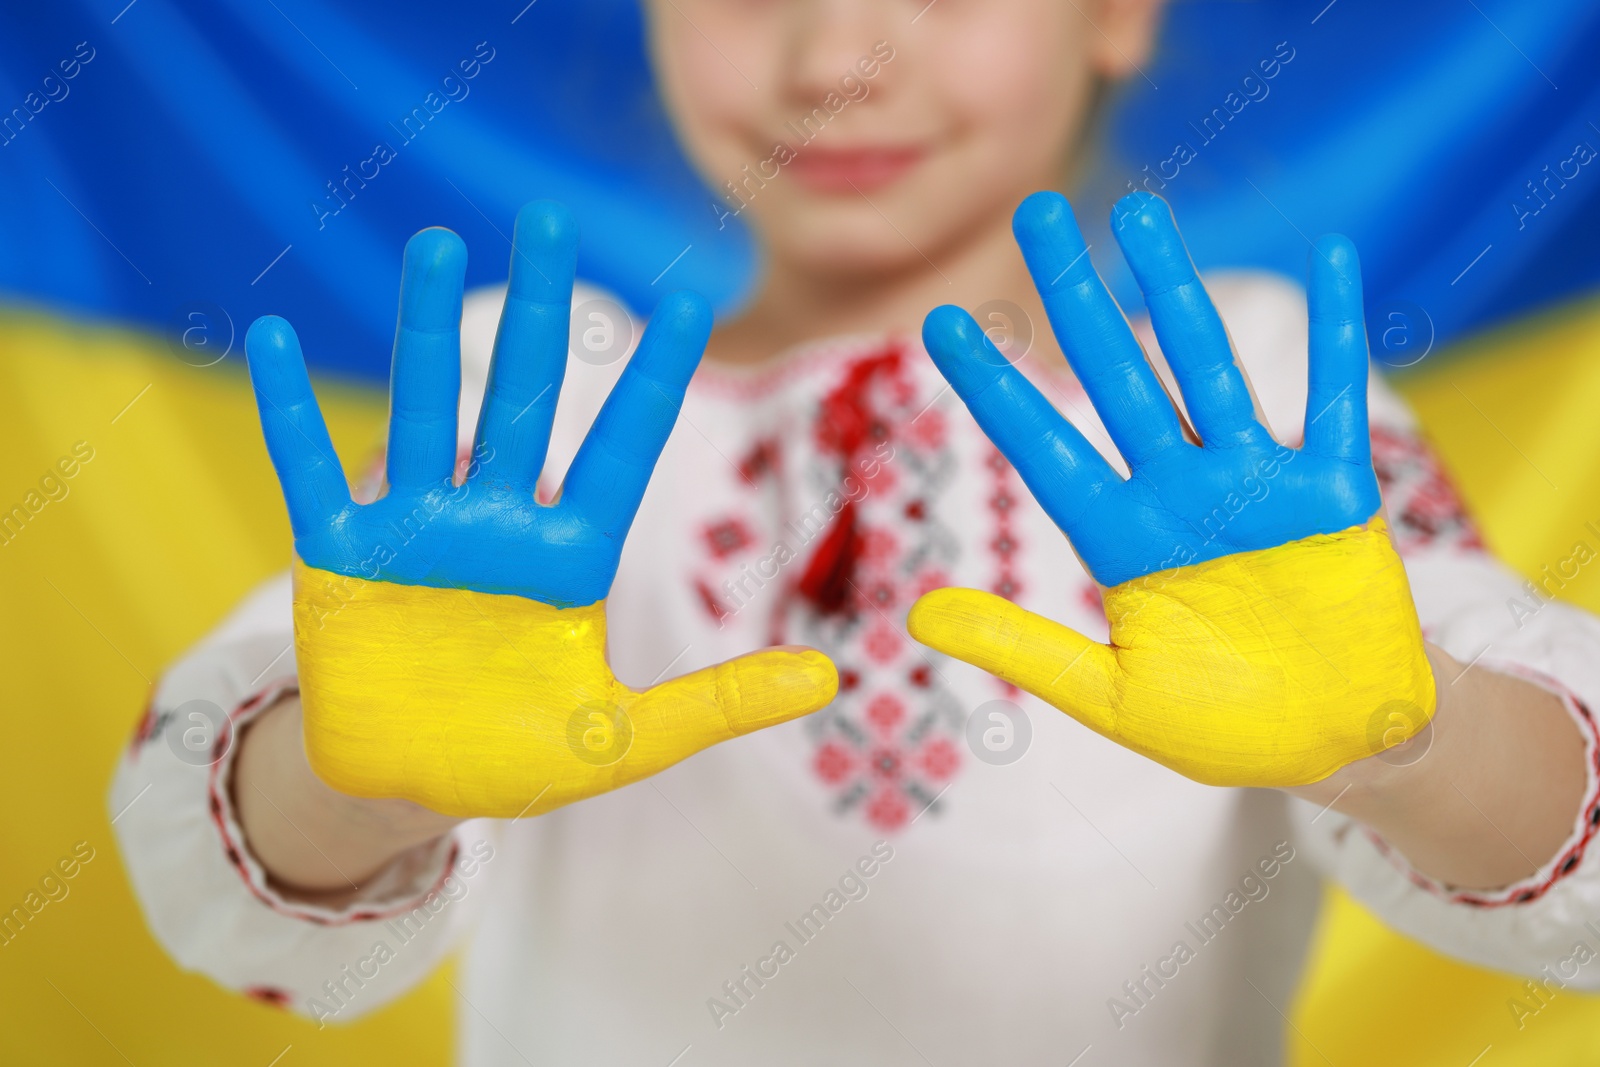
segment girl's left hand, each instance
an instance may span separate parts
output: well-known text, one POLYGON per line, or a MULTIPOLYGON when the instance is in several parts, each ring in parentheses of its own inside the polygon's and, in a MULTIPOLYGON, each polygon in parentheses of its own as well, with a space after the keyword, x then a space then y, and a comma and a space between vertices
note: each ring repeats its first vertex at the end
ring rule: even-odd
POLYGON ((922 597, 908 622, 916 639, 1011 681, 1114 740, 1196 780, 1217 785, 1292 786, 1313 782, 1420 732, 1435 710, 1434 680, 1405 574, 1385 528, 1370 452, 1366 406, 1368 362, 1357 257, 1347 238, 1324 236, 1309 257, 1310 367, 1305 440, 1299 449, 1280 444, 1263 426, 1220 319, 1200 281, 1163 199, 1139 192, 1120 200, 1112 218, 1118 240, 1140 286, 1193 427, 1186 426, 1096 271, 1064 197, 1039 192, 1018 208, 1013 227, 1060 344, 1131 472, 1124 479, 991 344, 966 311, 943 306, 926 317, 923 339, 936 364, 1102 585, 1112 640, 1106 646, 985 592, 946 588, 922 597))

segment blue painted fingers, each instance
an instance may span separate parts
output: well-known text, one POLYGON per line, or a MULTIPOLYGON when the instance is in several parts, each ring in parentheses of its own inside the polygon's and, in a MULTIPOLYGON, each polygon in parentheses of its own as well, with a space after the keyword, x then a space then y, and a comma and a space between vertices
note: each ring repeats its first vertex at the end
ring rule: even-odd
POLYGON ((546 202, 527 205, 517 217, 509 292, 495 342, 489 386, 477 432, 476 461, 462 485, 454 482, 460 376, 460 321, 466 250, 459 237, 443 229, 424 230, 408 243, 404 259, 392 381, 387 495, 369 505, 355 506, 312 391, 298 341, 286 321, 269 315, 255 322, 247 337, 247 355, 266 441, 288 505, 298 556, 311 567, 371 580, 519 595, 561 607, 594 603, 608 594, 620 552, 711 330, 711 311, 699 295, 679 292, 664 299, 572 464, 560 503, 539 506, 532 491, 545 459, 567 355, 567 336, 577 243, 577 228, 564 208, 546 202))
POLYGON ((1066 531, 1078 525, 1083 511, 1103 490, 1121 481, 1120 476, 1073 424, 1069 423, 1016 367, 1001 356, 977 322, 963 309, 947 305, 934 309, 925 319, 923 330, 925 346, 939 369, 965 403, 979 426, 1016 467, 1049 514, 1066 531))
POLYGON ((507 295, 494 346, 493 361, 477 431, 476 453, 483 457, 476 477, 511 487, 531 487, 537 480, 544 462, 567 357, 567 343, 578 243, 577 226, 563 206, 547 200, 524 205, 516 219, 507 295))
POLYGON ((1356 250, 1347 237, 1329 234, 1317 241, 1309 258, 1308 302, 1310 363, 1308 397, 1305 424, 1305 449, 1360 465, 1370 465, 1370 440, 1366 401, 1369 360, 1365 330, 1360 268, 1356 250))
POLYGON ((1013 230, 1057 339, 1117 447, 1130 466, 1139 466, 1184 442, 1179 419, 1121 311, 1095 271, 1086 244, 1064 196, 1040 192, 1026 199, 1014 215, 1013 230))
POLYGON ((935 362, 980 425, 1012 463, 1101 585, 1111 586, 1152 572, 1363 524, 1379 509, 1379 495, 1366 437, 1366 359, 1359 273, 1354 250, 1345 238, 1326 237, 1313 249, 1309 279, 1311 384, 1305 449, 1294 450, 1274 440, 1262 424, 1220 318, 1201 282, 1164 201, 1145 192, 1124 197, 1113 213, 1113 229, 1145 297, 1154 327, 1200 442, 1186 440, 1182 422, 1121 312, 1090 263, 1088 249, 1064 197, 1041 192, 1025 200, 1016 213, 1013 228, 1059 344, 1131 472, 1123 479, 1018 371, 999 358, 970 317, 957 308, 938 308, 924 321, 924 343, 935 362))
POLYGON ((1268 436, 1256 417, 1254 400, 1234 357, 1226 329, 1200 279, 1164 200, 1149 193, 1136 193, 1121 200, 1113 214, 1113 230, 1144 296, 1162 351, 1178 383, 1200 440, 1209 447, 1260 441, 1268 436))
POLYGON ((277 316, 263 316, 254 322, 246 336, 247 361, 267 449, 280 480, 295 537, 310 536, 352 503, 347 484, 310 383, 298 338, 288 322, 277 316))
POLYGON ((429 228, 411 237, 404 252, 398 318, 392 359, 387 470, 388 484, 397 489, 425 488, 449 482, 454 470, 457 447, 457 406, 460 390, 460 326, 467 253, 462 239, 448 229, 429 228))
POLYGON ((569 469, 563 491, 563 506, 583 521, 598 528, 625 530, 631 525, 657 461, 676 422, 684 393, 713 328, 711 306, 697 293, 683 291, 665 297, 657 307, 639 347, 607 399, 569 469))

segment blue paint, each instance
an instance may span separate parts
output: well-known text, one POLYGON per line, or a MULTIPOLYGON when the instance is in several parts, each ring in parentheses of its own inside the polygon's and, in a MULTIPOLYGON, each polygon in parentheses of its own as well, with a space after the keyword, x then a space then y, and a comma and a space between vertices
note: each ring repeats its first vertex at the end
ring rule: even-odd
POLYGON ((993 346, 967 312, 952 306, 937 307, 924 321, 923 340, 939 369, 1064 533, 1097 581, 1109 587, 1166 568, 1268 547, 1365 523, 1382 503, 1370 455, 1366 402, 1368 365, 1359 264, 1353 244, 1337 235, 1322 237, 1309 256, 1310 370, 1306 440, 1299 450, 1277 443, 1259 421, 1216 311, 1199 280, 1165 201, 1148 193, 1133 193, 1116 203, 1111 226, 1141 290, 1201 443, 1192 443, 1118 307, 1090 263, 1083 237, 1065 198, 1049 192, 1031 195, 1014 214, 1013 229, 1063 351, 1131 472, 1126 480, 993 346))
POLYGON ((515 226, 508 297, 495 344, 492 370, 467 479, 455 486, 459 366, 459 330, 467 248, 447 229, 424 229, 406 245, 393 359, 386 496, 366 506, 354 504, 312 391, 298 339, 286 320, 271 315, 256 320, 246 338, 247 357, 267 445, 287 502, 298 555, 309 566, 370 580, 518 595, 560 607, 593 604, 608 595, 624 541, 711 330, 709 303, 693 292, 673 293, 659 303, 643 337, 570 467, 559 504, 538 505, 532 491, 544 461, 568 350, 567 333, 578 229, 566 209, 549 201, 524 206, 515 226))
MULTIPOLYGON (((292 307, 315 366, 382 381, 393 327, 392 249, 424 224, 448 224, 475 249, 501 248, 499 229, 527 199, 544 196, 569 204, 586 234, 580 273, 644 312, 666 283, 706 293, 720 309, 736 306, 757 278, 757 252, 741 218, 718 228, 717 198, 682 159, 650 80, 639 0, 494 5, 407 0, 174 0, 126 7, 126 0, 55 0, 0 6, 0 113, 13 118, 0 144, 0 299, 181 333, 196 302, 219 306, 232 318, 212 323, 224 338, 272 308, 292 307), (391 128, 472 59, 483 41, 496 55, 412 142, 391 128), (49 74, 59 96, 29 120, 13 117, 49 74), (82 41, 97 57, 65 82, 61 68, 82 41), (400 156, 376 169, 366 165, 379 141, 391 142, 400 156), (322 226, 332 181, 350 202, 322 226), (660 285, 655 277, 692 244, 660 285)), ((1442 347, 1467 332, 1600 284, 1600 175, 1587 165, 1563 186, 1545 183, 1583 140, 1600 145, 1600 7, 1591 0, 1477 0, 1470 4, 1396 4, 1392 0, 1286 3, 1193 0, 1167 5, 1156 55, 1116 90, 1107 138, 1074 202, 1097 221, 1130 181, 1143 182, 1177 206, 1192 253, 1204 269, 1246 266, 1299 277, 1308 235, 1340 229, 1361 247, 1375 348, 1391 301, 1407 300, 1427 312, 1442 347), (1216 137, 1198 132, 1232 92, 1249 101, 1216 137), (1199 154, 1184 165, 1170 163, 1180 142, 1199 154)), ((469 267, 468 286, 503 282, 504 258, 479 255, 469 267)), ((1113 256, 1100 265, 1118 297, 1138 295, 1113 256)))

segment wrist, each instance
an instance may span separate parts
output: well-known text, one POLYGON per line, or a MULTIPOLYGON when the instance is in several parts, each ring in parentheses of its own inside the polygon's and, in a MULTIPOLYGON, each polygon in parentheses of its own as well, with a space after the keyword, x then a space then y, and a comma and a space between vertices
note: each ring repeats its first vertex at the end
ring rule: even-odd
MULTIPOLYGON (((1347 765, 1322 780, 1288 790, 1291 794, 1353 814, 1372 806, 1424 800, 1436 787, 1450 788, 1435 772, 1450 761, 1438 759, 1438 749, 1456 746, 1464 724, 1455 716, 1451 698, 1455 684, 1467 669, 1432 643, 1423 643, 1434 677, 1434 707, 1428 720, 1407 739, 1347 765)), ((1381 734, 1373 739, 1381 743, 1381 734)))
POLYGON ((302 895, 349 894, 405 852, 439 839, 461 821, 399 799, 359 798, 339 792, 322 781, 311 768, 304 751, 299 697, 289 696, 260 714, 240 732, 232 783, 234 808, 249 849, 276 883, 302 895))
POLYGON ((1474 662, 1465 665, 1430 645, 1427 650, 1437 685, 1436 710, 1410 747, 1396 746, 1348 766, 1321 782, 1293 792, 1360 821, 1415 873, 1458 891, 1489 892, 1515 885, 1551 861, 1586 821, 1582 813, 1588 788, 1588 734, 1555 688, 1474 662))

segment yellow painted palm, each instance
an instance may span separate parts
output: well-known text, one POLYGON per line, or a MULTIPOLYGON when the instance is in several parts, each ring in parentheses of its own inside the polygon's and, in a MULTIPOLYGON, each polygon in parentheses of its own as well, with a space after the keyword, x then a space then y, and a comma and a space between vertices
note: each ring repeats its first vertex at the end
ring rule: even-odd
POLYGON ((455 481, 464 244, 446 229, 423 230, 406 247, 392 383, 386 494, 366 506, 353 503, 309 383, 298 341, 284 319, 263 317, 248 331, 247 354, 266 441, 283 489, 295 535, 295 627, 307 752, 314 770, 333 787, 357 796, 405 798, 450 815, 507 817, 540 813, 650 775, 716 742, 817 710, 833 698, 838 680, 830 661, 805 649, 769 649, 637 692, 616 681, 605 656, 605 603, 625 537, 710 332, 710 308, 692 292, 666 297, 572 464, 559 503, 541 506, 534 497, 564 371, 577 238, 574 224, 557 204, 525 207, 517 222, 509 288, 471 463, 460 482, 455 481))

